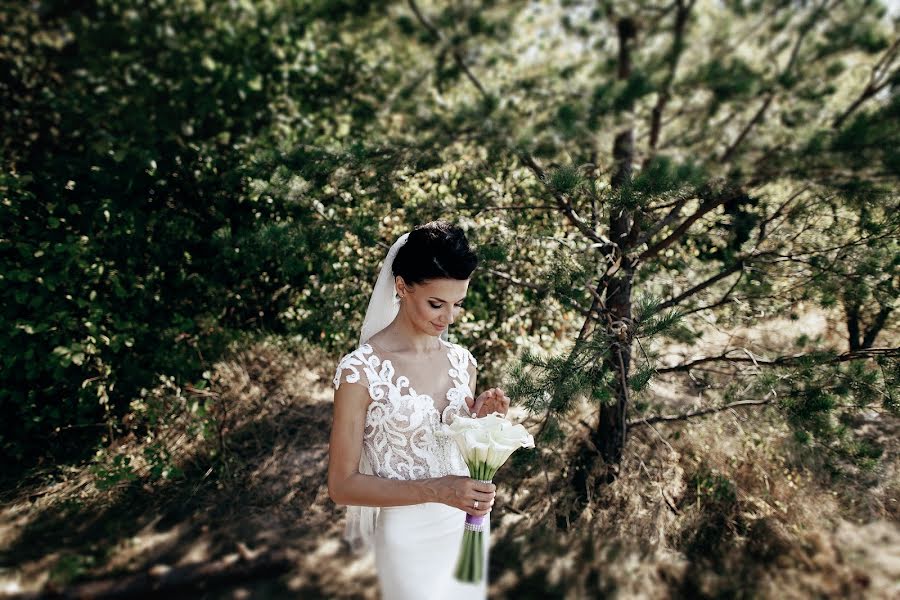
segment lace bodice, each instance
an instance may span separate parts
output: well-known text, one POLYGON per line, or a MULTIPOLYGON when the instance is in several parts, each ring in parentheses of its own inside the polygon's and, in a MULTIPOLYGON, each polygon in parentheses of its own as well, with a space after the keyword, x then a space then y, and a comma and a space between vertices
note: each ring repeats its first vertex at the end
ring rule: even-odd
POLYGON ((445 395, 448 402, 445 406, 436 405, 433 396, 419 393, 412 387, 409 376, 396 373, 392 360, 367 343, 340 358, 333 380, 334 389, 338 389, 342 382, 359 384, 367 387, 370 397, 364 432, 363 449, 374 474, 385 478, 412 480, 454 474, 468 476, 468 468, 447 427, 457 415, 472 416, 464 399, 475 396, 469 385, 468 365, 478 366, 471 352, 461 346, 438 338, 446 350, 447 370, 442 373, 417 373, 419 382, 432 381, 439 383, 444 379, 444 373, 449 374, 452 385, 445 395))

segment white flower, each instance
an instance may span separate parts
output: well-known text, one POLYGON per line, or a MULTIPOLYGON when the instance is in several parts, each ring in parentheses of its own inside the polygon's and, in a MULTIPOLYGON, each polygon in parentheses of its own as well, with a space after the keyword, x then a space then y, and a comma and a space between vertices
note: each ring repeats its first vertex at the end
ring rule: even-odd
POLYGON ((476 422, 480 419, 465 417, 457 414, 449 424, 443 427, 452 435, 458 434, 470 429, 479 429, 481 425, 476 422))
POLYGON ((498 412, 495 412, 480 418, 457 415, 451 423, 447 426, 452 434, 469 429, 496 430, 513 425, 498 412))
POLYGON ((500 430, 512 426, 512 423, 504 417, 497 411, 480 418, 474 419, 477 421, 480 428, 492 431, 500 430))
POLYGON ((498 412, 479 418, 456 417, 445 429, 454 438, 466 462, 473 465, 487 463, 492 471, 496 471, 516 449, 523 447, 534 448, 534 439, 521 424, 514 425, 498 412))
POLYGON ((489 432, 489 451, 486 459, 490 468, 495 471, 504 464, 511 454, 516 450, 523 447, 530 448, 534 448, 534 439, 520 423, 509 427, 489 432))
MULTIPOLYGON (((463 446, 468 450, 464 455, 466 459, 474 464, 479 464, 486 461, 490 452, 491 439, 489 432, 476 429, 469 429, 461 434, 463 446)), ((459 444, 460 438, 456 438, 459 444)))

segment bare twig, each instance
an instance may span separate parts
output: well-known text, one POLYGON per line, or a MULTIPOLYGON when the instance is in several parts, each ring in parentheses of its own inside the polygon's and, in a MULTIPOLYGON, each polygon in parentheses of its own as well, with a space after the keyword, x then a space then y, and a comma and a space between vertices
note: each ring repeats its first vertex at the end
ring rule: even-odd
POLYGON ((900 50, 900 38, 897 38, 873 67, 868 83, 864 89, 852 104, 837 117, 833 121, 832 127, 836 129, 840 128, 844 121, 866 100, 874 96, 892 81, 897 72, 896 70, 887 76, 884 76, 897 57, 900 50))
POLYGON ((520 280, 511 275, 489 267, 484 270, 490 273, 509 281, 516 285, 542 292, 546 291, 546 289, 536 284, 520 280))
POLYGON ((718 407, 711 407, 694 411, 688 413, 672 415, 659 415, 633 420, 628 422, 628 426, 631 427, 642 425, 649 425, 656 422, 669 422, 686 420, 695 417, 732 409, 737 407, 748 406, 766 405, 772 403, 775 398, 770 398, 763 400, 751 400, 739 401, 718 407))
MULTIPOLYGON (((680 365, 657 369, 658 373, 687 371, 697 365, 712 362, 724 361, 731 363, 753 363, 759 366, 785 366, 815 357, 817 355, 812 353, 784 356, 769 360, 744 356, 728 356, 728 352, 736 350, 732 349, 718 356, 705 357, 680 365)), ((875 358, 880 356, 893 357, 900 357, 900 347, 896 348, 873 348, 849 351, 820 361, 820 364, 826 364, 842 362, 853 360, 875 358)))
POLYGON ((676 515, 680 514, 680 512, 671 500, 667 496, 662 486, 658 480, 654 478, 647 468, 642 459, 633 453, 631 453, 633 458, 637 460, 648 477, 657 487, 660 493, 660 495, 669 509, 676 515))
MULTIPOLYGON (((454 45, 450 49, 454 60, 470 81, 476 87, 483 97, 488 97, 488 93, 466 64, 458 46, 454 45)), ((436 27, 430 21, 421 11, 414 0, 408 0, 408 4, 421 24, 433 35, 442 42, 447 42, 442 32, 436 27)))

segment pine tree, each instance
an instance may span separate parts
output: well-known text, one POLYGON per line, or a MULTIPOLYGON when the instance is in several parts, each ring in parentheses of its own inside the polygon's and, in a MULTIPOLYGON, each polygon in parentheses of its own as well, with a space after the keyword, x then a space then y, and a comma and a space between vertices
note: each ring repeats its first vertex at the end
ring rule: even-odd
MULTIPOLYGON (((633 402, 656 374, 726 366, 739 376, 741 365, 755 364, 755 397, 741 398, 726 407, 777 405, 802 438, 864 456, 834 417, 839 410, 876 406, 897 414, 898 349, 882 336, 898 298, 898 150, 900 146, 898 38, 881 5, 871 2, 730 2, 715 8, 684 0, 660 6, 644 2, 564 3, 561 46, 582 44, 582 54, 543 57, 544 72, 519 67, 513 51, 492 53, 486 40, 514 40, 506 24, 521 8, 518 3, 447 9, 433 16, 414 0, 408 6, 437 56, 436 86, 444 94, 450 79, 467 88, 458 97, 477 96, 479 109, 429 126, 458 133, 471 131, 498 166, 513 156, 534 176, 534 210, 552 207, 578 239, 537 286, 580 315, 584 323, 565 354, 543 358, 527 350, 511 371, 514 381, 509 393, 543 416, 538 438, 550 441, 580 395, 598 403, 598 419, 575 466, 573 482, 585 496, 586 475, 598 455, 614 478, 632 425, 687 419, 724 408, 714 407, 679 415, 642 415, 633 402), (843 350, 811 339, 798 339, 799 353, 766 358, 739 347, 664 368, 648 349, 654 336, 695 340, 691 315, 734 322, 746 313, 791 314, 794 303, 812 300, 827 308, 840 303, 846 314, 847 342, 843 350), (681 289, 665 289, 675 273, 681 289)), ((548 54, 552 44, 535 43, 548 54)))

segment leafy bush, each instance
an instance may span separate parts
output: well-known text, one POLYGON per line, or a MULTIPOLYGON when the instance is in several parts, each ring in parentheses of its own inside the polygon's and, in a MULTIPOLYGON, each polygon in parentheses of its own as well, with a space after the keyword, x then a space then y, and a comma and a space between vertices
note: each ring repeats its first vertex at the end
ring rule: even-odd
MULTIPOLYGON (((327 130, 311 114, 331 107, 331 97, 356 84, 354 72, 335 68, 356 63, 352 48, 332 53, 303 35, 314 18, 340 18, 355 7, 256 6, 249 3, 157 2, 99 0, 74 7, 58 2, 17 3, 4 8, 0 62, 9 67, 0 76, 0 100, 8 117, 0 127, 4 154, 0 185, 0 299, 6 308, 0 319, 3 362, 0 371, 0 452, 14 463, 35 462, 46 452, 61 458, 86 454, 101 434, 107 436, 133 399, 162 373, 190 382, 226 347, 236 331, 260 329, 283 331, 311 273, 321 269, 309 256, 328 262, 301 186, 289 179, 291 193, 276 197, 259 192, 256 183, 272 175, 272 160, 307 137, 311 142, 327 130)), ((330 163, 320 166, 325 175, 335 167, 330 163)), ((323 177, 305 169, 310 180, 323 177)))

